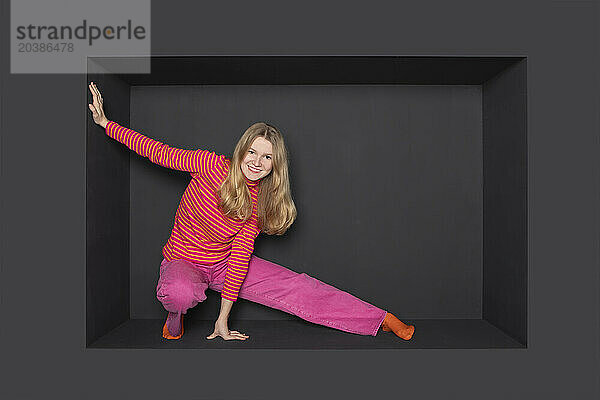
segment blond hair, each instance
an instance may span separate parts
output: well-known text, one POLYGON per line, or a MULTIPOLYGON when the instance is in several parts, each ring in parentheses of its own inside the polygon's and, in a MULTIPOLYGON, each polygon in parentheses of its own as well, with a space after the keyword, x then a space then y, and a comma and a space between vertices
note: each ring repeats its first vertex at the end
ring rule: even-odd
POLYGON ((268 175, 260 179, 257 200, 258 226, 261 231, 270 235, 283 235, 294 221, 297 215, 297 211, 291 195, 288 168, 288 152, 285 146, 283 136, 277 128, 264 122, 258 122, 251 125, 240 138, 234 150, 228 173, 218 190, 219 198, 219 208, 228 217, 245 221, 251 217, 252 211, 252 203, 249 189, 246 184, 241 165, 253 141, 258 137, 262 137, 272 143, 272 169, 268 175))

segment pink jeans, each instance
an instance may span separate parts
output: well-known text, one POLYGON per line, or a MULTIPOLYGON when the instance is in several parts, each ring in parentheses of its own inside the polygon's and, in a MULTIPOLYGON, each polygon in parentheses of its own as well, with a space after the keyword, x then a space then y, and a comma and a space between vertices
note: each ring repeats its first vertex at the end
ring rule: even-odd
MULTIPOLYGON (((318 280, 304 273, 298 273, 277 264, 258 257, 252 253, 247 274, 239 292, 238 297, 292 314, 310 322, 357 334, 375 336, 386 314, 384 310, 374 306, 350 294, 318 280)), ((227 259, 213 266, 205 266, 192 263, 186 260, 177 260, 167 261, 163 259, 160 268, 160 276, 157 287, 157 297, 167 311, 183 314, 207 298, 205 292, 207 288, 220 292, 222 288, 227 266, 227 259)))

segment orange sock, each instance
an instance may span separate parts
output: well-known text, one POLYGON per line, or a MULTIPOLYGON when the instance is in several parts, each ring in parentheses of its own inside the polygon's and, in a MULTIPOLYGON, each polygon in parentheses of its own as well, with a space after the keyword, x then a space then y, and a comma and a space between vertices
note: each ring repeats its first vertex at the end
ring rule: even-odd
POLYGON ((399 337, 405 340, 410 340, 414 332, 415 328, 413 325, 407 325, 405 324, 392 314, 388 312, 385 317, 382 323, 381 327, 383 331, 388 332, 392 331, 399 337))
POLYGON ((167 327, 167 321, 165 321, 163 328, 162 336, 167 339, 179 339, 182 337, 183 333, 183 314, 181 314, 181 331, 179 335, 177 336, 172 336, 169 331, 167 327))

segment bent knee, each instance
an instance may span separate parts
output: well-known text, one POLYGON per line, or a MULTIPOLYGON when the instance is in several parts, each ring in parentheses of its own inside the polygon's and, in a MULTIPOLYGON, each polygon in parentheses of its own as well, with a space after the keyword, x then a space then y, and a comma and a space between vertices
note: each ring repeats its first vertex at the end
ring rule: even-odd
POLYGON ((169 305, 184 309, 193 307, 197 303, 206 299, 206 296, 202 287, 196 287, 188 282, 182 281, 174 281, 172 282, 167 282, 160 285, 157 290, 157 298, 163 303, 168 303, 169 305))

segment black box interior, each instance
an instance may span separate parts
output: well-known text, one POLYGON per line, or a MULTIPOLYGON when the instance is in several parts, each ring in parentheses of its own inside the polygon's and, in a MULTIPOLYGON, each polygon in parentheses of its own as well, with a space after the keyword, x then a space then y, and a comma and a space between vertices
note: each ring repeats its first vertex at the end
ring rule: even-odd
MULTIPOLYGON (((290 153, 290 180, 299 218, 282 237, 258 235, 254 253, 298 272, 304 272, 391 312, 417 329, 410 342, 382 332, 375 337, 356 335, 309 323, 291 315, 240 299, 233 306, 229 327, 251 335, 242 348, 301 349, 456 348, 526 348, 527 344, 527 63, 525 57, 452 57, 205 56, 191 57, 151 57, 151 74, 109 73, 132 59, 91 59, 87 80, 96 82, 104 98, 107 118, 174 147, 208 149, 230 157, 237 140, 248 126, 260 120, 276 125, 283 133, 290 153)), ((189 180, 189 174, 157 166, 109 137, 90 118, 87 125, 86 184, 86 344, 91 348, 240 348, 239 341, 207 341, 219 309, 220 293, 207 291, 208 298, 184 316, 185 335, 178 341, 162 339, 161 332, 166 312, 155 296, 162 247, 170 235, 177 204, 189 180)))

